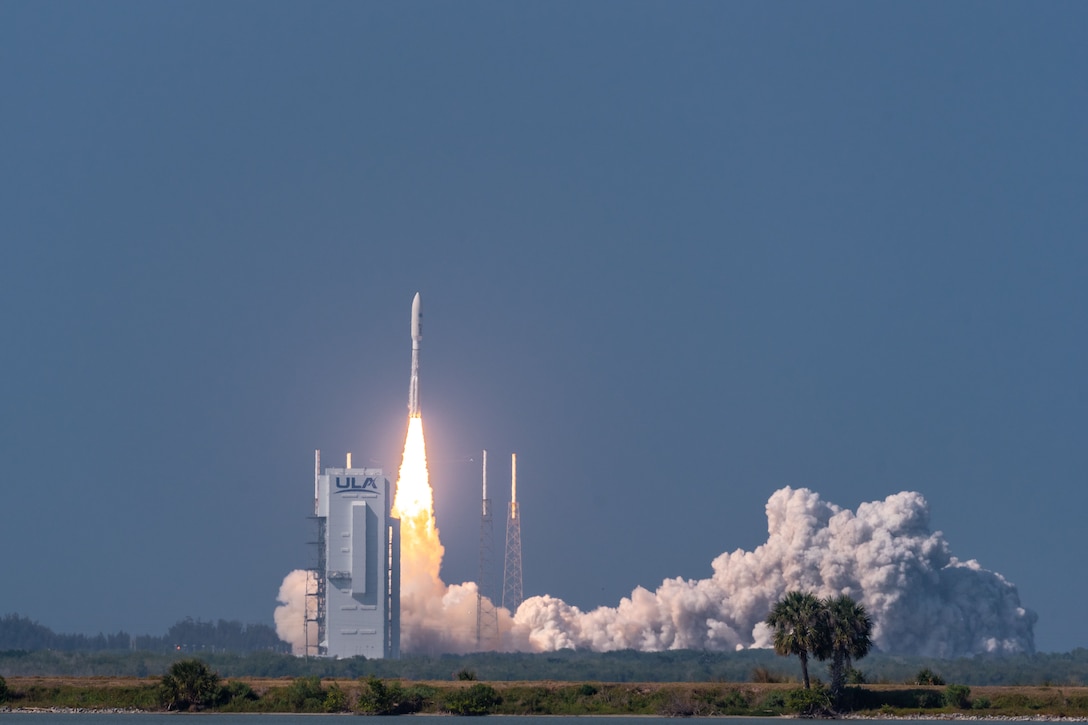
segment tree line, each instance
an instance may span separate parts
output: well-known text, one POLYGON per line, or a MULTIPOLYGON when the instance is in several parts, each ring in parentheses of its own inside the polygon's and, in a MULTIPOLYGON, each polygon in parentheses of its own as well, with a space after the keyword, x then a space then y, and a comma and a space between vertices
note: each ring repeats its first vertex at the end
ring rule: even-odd
POLYGON ((189 618, 178 621, 163 636, 131 635, 123 631, 112 634, 101 633, 91 636, 80 634, 61 634, 35 621, 17 614, 8 614, 0 617, 0 651, 114 652, 125 651, 158 652, 248 652, 267 651, 285 653, 290 652, 290 647, 279 639, 273 628, 262 624, 246 624, 231 620, 206 621, 189 618))
MULTIPOLYGON (((306 658, 271 652, 232 653, 226 652, 201 652, 199 656, 225 677, 277 678, 310 676, 347 679, 372 676, 416 681, 450 679, 453 673, 470 670, 482 681, 598 681, 624 683, 655 682, 800 682, 798 667, 768 650, 717 652, 682 650, 659 652, 620 651, 604 653, 564 650, 545 653, 477 653, 462 655, 406 656, 398 660, 369 660, 359 657, 341 660, 306 658)), ((861 663, 855 663, 854 680, 875 684, 917 683, 920 671, 928 670, 945 682, 974 686, 1019 685, 1088 686, 1088 648, 1079 648, 1070 652, 1005 655, 985 655, 949 660, 870 653, 861 663)), ((76 652, 15 650, 0 652, 0 673, 4 676, 39 676, 156 677, 167 671, 174 662, 193 655, 177 652, 76 652)), ((814 680, 824 673, 811 672, 814 680)))

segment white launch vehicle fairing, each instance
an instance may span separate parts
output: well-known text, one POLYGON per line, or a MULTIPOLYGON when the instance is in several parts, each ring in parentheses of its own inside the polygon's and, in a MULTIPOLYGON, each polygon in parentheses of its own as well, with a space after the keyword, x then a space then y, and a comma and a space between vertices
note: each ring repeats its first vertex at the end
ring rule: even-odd
POLYGON ((420 417, 419 380, 419 359, 422 336, 422 317, 420 295, 417 291, 412 304, 411 330, 412 346, 411 371, 408 408, 410 417, 420 417))

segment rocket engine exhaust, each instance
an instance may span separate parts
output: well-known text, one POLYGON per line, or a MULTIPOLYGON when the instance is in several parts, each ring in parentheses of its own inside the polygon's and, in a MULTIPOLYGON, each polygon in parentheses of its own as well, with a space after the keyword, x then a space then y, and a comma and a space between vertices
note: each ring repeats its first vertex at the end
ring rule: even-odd
MULTIPOLYGON (((767 503, 768 541, 751 551, 725 552, 712 561, 712 575, 700 580, 666 579, 654 591, 638 586, 616 605, 585 611, 549 595, 529 597, 514 611, 492 604, 498 616, 499 649, 506 651, 547 651, 569 648, 597 651, 691 649, 725 650, 770 647, 770 632, 763 622, 774 601, 790 589, 805 589, 822 596, 848 594, 859 600, 874 618, 873 644, 884 652, 949 658, 986 652, 1033 652, 1035 613, 1021 605, 1017 588, 998 573, 953 556, 943 534, 930 528, 928 503, 918 492, 904 491, 850 510, 828 503, 812 490, 787 488, 774 492, 767 503)), ((403 653, 463 653, 477 651, 478 586, 474 582, 446 585, 439 575, 444 553, 434 515, 419 397, 419 356, 422 337, 421 303, 418 292, 413 299, 411 325, 412 351, 407 434, 391 513, 401 520, 401 645, 403 653)), ((285 579, 276 616, 278 633, 298 650, 306 635, 301 616, 305 609, 306 572, 297 571, 285 579)), ((516 488, 510 494, 516 512, 516 488)))

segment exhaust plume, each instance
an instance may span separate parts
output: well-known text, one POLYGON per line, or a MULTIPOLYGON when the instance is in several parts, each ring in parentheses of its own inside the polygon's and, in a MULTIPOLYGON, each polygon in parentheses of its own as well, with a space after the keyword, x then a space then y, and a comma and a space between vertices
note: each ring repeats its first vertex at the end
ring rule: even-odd
MULTIPOLYGON (((440 569, 444 551, 434 517, 433 494, 429 481, 422 421, 421 417, 411 415, 391 514, 401 520, 401 650, 407 653, 465 653, 480 649, 476 639, 477 584, 470 582, 448 586, 440 579, 440 569)), ((498 607, 500 631, 509 631, 512 625, 510 613, 498 607)))
POLYGON ((774 493, 767 504, 768 541, 754 550, 724 553, 712 562, 713 576, 702 580, 666 579, 654 593, 639 586, 615 607, 600 607, 587 613, 550 596, 528 598, 515 613, 515 631, 528 639, 534 651, 570 648, 609 651, 629 648, 650 651, 699 648, 718 650, 771 647, 771 633, 762 622, 774 602, 790 589, 808 590, 821 597, 845 593, 860 601, 874 618, 873 642, 881 651, 937 657, 954 657, 986 652, 1034 652, 1033 627, 1037 615, 1021 607, 1016 587, 999 574, 984 569, 974 560, 962 561, 951 555, 942 533, 930 531, 928 504, 918 492, 901 492, 882 501, 860 504, 856 513, 825 502, 814 491, 786 487, 774 493))
POLYGON ((315 573, 307 570, 294 570, 286 576, 280 588, 277 600, 280 605, 274 610, 274 620, 278 637, 292 646, 292 653, 300 656, 306 654, 306 628, 310 627, 309 638, 311 645, 316 644, 317 631, 316 624, 311 621, 313 612, 307 612, 307 601, 306 594, 308 589, 313 590, 315 573))
MULTIPOLYGON (((814 491, 786 487, 773 493, 766 505, 768 540, 754 550, 720 554, 712 563, 712 576, 703 580, 667 579, 653 592, 640 586, 614 607, 603 606, 587 612, 548 595, 527 598, 514 614, 497 605, 500 641, 481 643, 476 641, 476 583, 444 584, 439 574, 444 553, 434 515, 421 416, 410 416, 392 511, 401 521, 401 650, 406 653, 463 653, 486 649, 509 651, 549 651, 567 648, 600 651, 690 649, 727 650, 771 647, 771 631, 762 623, 774 602, 791 589, 807 590, 821 597, 846 593, 863 604, 873 619, 873 645, 884 652, 947 658, 983 653, 1033 652, 1035 613, 1022 607, 1016 587, 998 573, 983 568, 977 561, 954 558, 942 533, 931 531, 928 504, 919 492, 903 492, 859 506, 856 512, 823 501, 814 491)), ((304 650, 307 571, 294 571, 283 581, 276 613, 277 632, 300 655, 304 650)))

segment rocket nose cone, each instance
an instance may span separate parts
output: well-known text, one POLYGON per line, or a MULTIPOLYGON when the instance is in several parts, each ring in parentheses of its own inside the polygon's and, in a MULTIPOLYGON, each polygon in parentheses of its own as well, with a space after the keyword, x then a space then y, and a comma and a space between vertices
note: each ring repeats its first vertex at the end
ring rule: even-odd
POLYGON ((413 300, 412 307, 411 331, 413 339, 417 339, 421 337, 421 305, 420 294, 417 292, 413 300))

